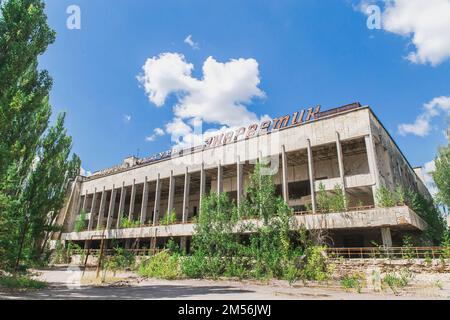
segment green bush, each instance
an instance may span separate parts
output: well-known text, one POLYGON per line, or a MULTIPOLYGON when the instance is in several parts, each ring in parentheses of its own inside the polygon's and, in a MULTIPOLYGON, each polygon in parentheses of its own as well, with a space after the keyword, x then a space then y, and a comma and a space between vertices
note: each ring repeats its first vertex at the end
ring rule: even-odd
POLYGON ((189 278, 215 278, 222 277, 268 279, 274 278, 287 280, 291 283, 299 279, 323 281, 329 279, 332 271, 322 245, 316 246, 304 229, 297 229, 293 217, 293 212, 283 200, 275 195, 275 190, 272 176, 262 175, 261 165, 257 164, 246 189, 246 195, 238 209, 234 202, 230 200, 226 193, 218 194, 213 193, 202 198, 201 208, 191 244, 191 255, 180 258, 178 249, 170 241, 168 245, 171 249, 163 255, 151 260, 141 266, 140 271, 142 275, 168 278, 175 278, 183 275, 189 278), (255 228, 254 222, 241 218, 257 218, 260 222, 259 228, 255 228))
POLYGON ((163 251, 153 256, 148 260, 141 264, 139 270, 139 274, 144 277, 153 278, 165 279, 172 280, 181 277, 180 256, 176 254, 172 255, 165 251, 163 251))
POLYGON ((75 232, 80 232, 85 230, 86 228, 86 220, 87 214, 82 210, 80 214, 78 216, 75 222, 75 224, 74 228, 75 232))
POLYGON ((381 207, 385 208, 389 207, 393 207, 397 205, 397 202, 395 198, 395 194, 389 190, 386 186, 382 186, 376 190, 376 201, 378 206, 381 207))
POLYGON ((333 195, 331 196, 330 203, 330 210, 333 212, 342 212, 346 210, 346 204, 348 201, 347 197, 342 187, 338 184, 336 184, 334 188, 333 195))
POLYGON ((106 270, 110 270, 115 273, 119 270, 133 269, 135 264, 135 258, 134 254, 130 252, 123 248, 115 247, 113 255, 107 257, 105 263, 104 261, 104 266, 106 270))
POLYGON ((197 279, 204 278, 207 274, 207 263, 206 258, 204 253, 198 250, 191 255, 185 257, 181 261, 181 270, 184 275, 189 278, 197 279))
POLYGON ((177 222, 176 213, 173 209, 170 213, 163 215, 165 216, 160 217, 159 224, 165 226, 174 224, 177 222))
POLYGON ((47 284, 44 282, 32 279, 26 276, 0 276, 0 287, 2 287, 10 289, 43 289, 47 287, 47 284))
POLYGON ((323 213, 334 212, 341 212, 346 211, 346 204, 348 201, 347 197, 344 191, 341 186, 342 185, 337 184, 335 185, 332 193, 328 193, 325 189, 324 183, 320 183, 316 201, 318 210, 323 213))
POLYGON ((443 237, 442 240, 441 244, 442 248, 442 257, 445 259, 450 259, 450 232, 446 232, 443 237))
POLYGON ((406 287, 409 283, 409 282, 412 277, 412 273, 406 270, 404 270, 398 273, 394 272, 393 272, 386 274, 382 279, 382 283, 383 285, 388 287, 395 293, 397 293, 397 289, 400 288, 406 287))
POLYGON ((409 260, 415 258, 414 250, 412 249, 414 246, 411 235, 405 235, 402 240, 402 247, 403 253, 402 258, 409 260))
POLYGON ((321 182, 319 186, 319 190, 317 193, 316 199, 317 209, 321 212, 329 212, 330 210, 330 196, 325 189, 325 185, 322 183, 321 182))
POLYGON ((345 290, 356 289, 358 293, 360 293, 362 289, 364 279, 364 275, 356 273, 357 274, 345 275, 341 280, 341 284, 342 286, 345 290))
POLYGON ((129 219, 128 217, 122 215, 120 222, 120 228, 124 229, 131 228, 136 228, 140 226, 140 221, 136 220, 129 219))
POLYGON ((321 246, 311 246, 305 249, 306 262, 303 268, 302 273, 302 278, 304 279, 318 281, 324 281, 329 279, 332 271, 331 268, 332 266, 328 264, 328 260, 325 252, 326 248, 321 246))

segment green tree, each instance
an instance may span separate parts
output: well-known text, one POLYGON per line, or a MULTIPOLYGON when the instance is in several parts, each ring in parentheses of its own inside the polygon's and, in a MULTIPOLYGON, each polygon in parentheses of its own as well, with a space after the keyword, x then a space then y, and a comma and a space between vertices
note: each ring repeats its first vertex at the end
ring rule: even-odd
POLYGON ((384 207, 384 208, 388 207, 392 207, 396 206, 397 202, 395 196, 395 194, 385 186, 382 186, 376 190, 376 204, 380 207, 384 207))
POLYGON ((441 148, 435 161, 436 168, 434 172, 432 173, 433 179, 438 189, 438 193, 437 197, 439 202, 444 205, 450 208, 450 145, 441 148))
POLYGON ((325 189, 325 185, 321 182, 319 186, 319 190, 317 193, 317 198, 316 203, 317 201, 317 207, 319 211, 320 212, 324 213, 328 213, 330 210, 331 201, 330 203, 330 197, 325 189))
POLYGON ((42 139, 36 154, 34 165, 22 195, 23 203, 27 203, 27 210, 30 217, 30 226, 29 231, 31 255, 35 258, 40 258, 45 246, 47 238, 46 237, 51 231, 55 231, 53 225, 58 214, 64 203, 68 181, 73 178, 79 172, 80 162, 78 156, 74 155, 70 161, 69 157, 72 145, 72 138, 68 136, 64 127, 65 113, 59 115, 55 126, 50 128, 47 133, 42 139))
POLYGON ((38 70, 38 58, 55 39, 55 33, 48 27, 43 0, 6 0, 0 6, 0 183, 0 268, 11 269, 18 261, 21 256, 34 259, 40 257, 45 246, 49 232, 58 211, 62 206, 64 197, 69 180, 78 174, 80 161, 76 155, 68 162, 71 145, 71 141, 64 129, 64 115, 60 116, 55 126, 47 131, 51 110, 48 96, 52 85, 52 81, 46 70, 38 70))
POLYGON ((274 201, 275 197, 275 186, 271 175, 264 174, 263 165, 258 162, 255 166, 253 174, 250 177, 248 185, 246 188, 246 195, 242 205, 240 214, 244 217, 252 217, 261 219, 266 223, 269 218, 276 210, 277 203, 274 201))
POLYGON ((242 278, 246 277, 259 278, 279 278, 286 279, 292 282, 300 278, 322 280, 326 279, 329 274, 329 270, 326 264, 326 258, 323 254, 324 247, 315 247, 303 229, 297 231, 292 211, 282 198, 276 196, 272 176, 263 176, 264 166, 258 163, 251 175, 242 205, 238 209, 234 202, 229 199, 226 193, 218 195, 214 193, 203 198, 200 214, 191 245, 192 255, 181 260, 181 270, 187 277, 214 277, 225 276, 242 278))

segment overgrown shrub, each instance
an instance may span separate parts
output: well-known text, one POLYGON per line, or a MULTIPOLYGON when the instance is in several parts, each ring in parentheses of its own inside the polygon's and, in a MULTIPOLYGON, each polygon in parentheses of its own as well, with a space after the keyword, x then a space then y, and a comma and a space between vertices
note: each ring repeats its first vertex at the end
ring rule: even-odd
POLYGON ((47 287, 47 283, 40 281, 32 279, 26 276, 0 276, 0 287, 2 287, 10 289, 43 289, 47 287))
POLYGON ((412 277, 412 273, 407 270, 403 270, 399 272, 392 272, 385 275, 382 279, 382 283, 385 287, 389 287, 394 293, 398 293, 397 289, 402 288, 407 286, 412 277))
POLYGON ((317 209, 321 212, 329 212, 330 210, 330 197, 325 189, 325 185, 322 183, 321 182, 319 186, 319 190, 317 193, 316 197, 316 201, 317 209))
POLYGON ((139 274, 144 277, 157 278, 162 279, 166 279, 170 280, 179 278, 181 275, 180 256, 176 254, 170 255, 167 251, 163 251, 154 255, 146 261, 142 262, 139 269, 139 274))
POLYGON ((140 274, 144 276, 164 278, 176 278, 182 275, 191 278, 215 278, 222 277, 268 279, 272 278, 285 279, 291 283, 299 279, 323 281, 329 278, 331 271, 325 252, 325 247, 315 245, 304 229, 296 229, 292 211, 282 199, 276 196, 272 176, 262 175, 261 165, 257 164, 246 189, 246 195, 239 208, 231 201, 226 193, 218 194, 213 193, 202 198, 201 208, 191 244, 191 255, 181 257, 178 249, 170 240, 167 244, 169 250, 152 258, 140 267, 140 274))
POLYGON ((122 270, 133 269, 135 264, 135 258, 134 254, 124 249, 117 246, 114 249, 113 255, 107 257, 103 267, 107 270, 113 271, 114 275, 118 270, 122 270))
POLYGON ((402 244, 403 256, 402 258, 409 260, 413 259, 415 256, 413 249, 412 249, 414 246, 411 235, 405 235, 402 240, 402 244))
POLYGON ((387 208, 388 207, 393 207, 397 205, 397 204, 394 193, 389 190, 386 186, 382 186, 376 190, 376 202, 379 207, 387 208))
POLYGON ((140 221, 138 220, 133 220, 126 216, 122 215, 120 222, 120 228, 124 229, 131 228, 136 228, 140 226, 140 221))
POLYGON ((442 248, 442 257, 445 259, 450 259, 450 232, 446 232, 443 237, 442 240, 441 244, 442 248))
POLYGON ((333 195, 331 196, 330 203, 330 210, 333 212, 341 212, 346 210, 346 203, 348 203, 348 200, 346 195, 342 187, 338 184, 336 184, 333 191, 333 195))
POLYGON ((348 274, 344 276, 341 280, 341 284, 344 289, 346 290, 355 289, 359 293, 361 292, 365 278, 363 274, 359 273, 355 273, 353 274, 348 274))
POLYGON ((334 212, 342 212, 346 210, 346 204, 348 201, 347 197, 341 185, 337 184, 335 185, 332 193, 328 193, 325 189, 324 183, 320 183, 319 187, 319 191, 317 193, 317 199, 316 201, 318 210, 323 213, 334 212))
POLYGON ((165 214, 164 216, 160 217, 159 224, 160 225, 170 225, 175 224, 177 220, 176 216, 176 212, 173 210, 170 212, 165 214))
POLYGON ((329 279, 332 272, 333 266, 328 263, 326 254, 325 253, 325 247, 316 246, 313 246, 306 248, 305 253, 306 258, 306 262, 304 266, 301 271, 303 279, 318 281, 324 281, 329 279))
POLYGON ((85 230, 86 228, 86 219, 87 215, 85 211, 83 209, 76 219, 74 228, 75 232, 80 232, 85 230))
POLYGON ((189 278, 197 279, 204 278, 207 272, 207 263, 205 254, 201 250, 197 250, 191 255, 187 256, 181 260, 181 270, 184 275, 189 278))

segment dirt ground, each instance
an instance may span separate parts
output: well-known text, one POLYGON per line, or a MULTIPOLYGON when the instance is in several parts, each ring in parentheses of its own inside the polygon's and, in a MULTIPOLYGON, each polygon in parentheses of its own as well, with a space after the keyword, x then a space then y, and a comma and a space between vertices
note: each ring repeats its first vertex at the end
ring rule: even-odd
POLYGON ((82 270, 76 267, 65 266, 46 270, 34 270, 34 278, 48 282, 49 286, 44 290, 20 292, 0 289, 0 299, 123 299, 127 300, 152 299, 178 299, 237 300, 244 299, 251 300, 280 299, 284 300, 297 299, 305 300, 316 299, 351 300, 420 299, 450 299, 450 274, 416 274, 408 286, 395 294, 390 288, 377 293, 371 288, 364 288, 360 294, 354 290, 347 291, 342 288, 339 282, 331 282, 327 284, 305 284, 298 282, 291 286, 286 281, 273 281, 266 283, 253 281, 205 280, 176 280, 172 281, 153 279, 143 279, 132 273, 109 274, 105 277, 106 283, 102 284, 100 280, 96 279, 94 270, 87 271, 82 277, 82 270))

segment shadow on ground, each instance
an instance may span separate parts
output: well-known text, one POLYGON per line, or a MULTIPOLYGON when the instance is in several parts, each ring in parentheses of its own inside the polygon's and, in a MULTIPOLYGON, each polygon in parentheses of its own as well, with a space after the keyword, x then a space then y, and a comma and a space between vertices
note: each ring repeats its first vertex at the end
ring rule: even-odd
POLYGON ((199 286, 175 285, 146 285, 142 286, 104 287, 100 287, 84 286, 77 289, 69 288, 64 284, 55 283, 46 289, 37 291, 17 292, 9 292, 0 290, 0 299, 40 299, 96 299, 103 300, 110 299, 117 300, 162 299, 179 299, 197 296, 199 297, 213 295, 226 295, 252 293, 255 291, 240 289, 229 286, 199 286))

